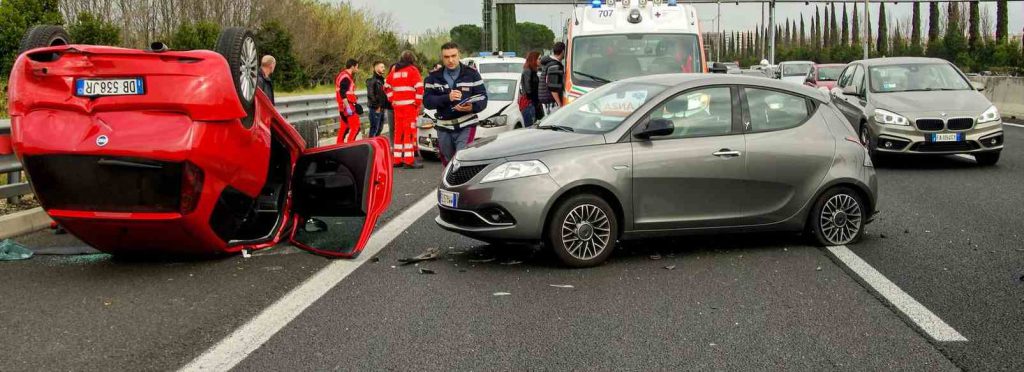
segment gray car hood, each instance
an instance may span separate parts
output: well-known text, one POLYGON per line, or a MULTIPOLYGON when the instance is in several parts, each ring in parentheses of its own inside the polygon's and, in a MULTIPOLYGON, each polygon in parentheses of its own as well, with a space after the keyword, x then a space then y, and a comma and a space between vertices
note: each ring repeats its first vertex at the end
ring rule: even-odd
POLYGON ((491 137, 477 139, 466 149, 458 152, 456 159, 463 161, 474 161, 487 160, 510 157, 545 151, 583 146, 605 144, 605 136, 598 134, 583 134, 534 129, 521 129, 507 132, 491 137))
POLYGON ((946 112, 976 112, 980 114, 989 108, 992 104, 985 96, 976 91, 961 91, 926 91, 883 93, 874 93, 871 98, 876 107, 899 113, 918 113, 939 111, 946 112))

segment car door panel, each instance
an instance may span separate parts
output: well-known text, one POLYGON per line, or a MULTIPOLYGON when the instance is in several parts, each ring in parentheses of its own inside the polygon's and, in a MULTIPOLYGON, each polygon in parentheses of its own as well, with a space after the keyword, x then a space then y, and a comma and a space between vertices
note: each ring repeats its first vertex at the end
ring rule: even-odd
POLYGON ((291 237, 292 243, 301 248, 319 254, 331 257, 351 258, 359 255, 369 238, 378 218, 387 208, 391 201, 392 171, 389 146, 386 139, 378 138, 306 150, 296 163, 293 176, 293 188, 294 192, 292 209, 296 226, 291 237))

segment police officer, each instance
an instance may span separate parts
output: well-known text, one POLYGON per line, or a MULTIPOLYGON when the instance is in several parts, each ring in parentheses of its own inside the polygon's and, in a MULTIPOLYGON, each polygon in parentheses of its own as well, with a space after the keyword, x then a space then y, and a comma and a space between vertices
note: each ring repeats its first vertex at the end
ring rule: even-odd
POLYGON ((472 143, 479 118, 477 114, 487 107, 487 95, 483 80, 477 71, 460 62, 461 57, 459 47, 455 42, 448 42, 441 47, 443 68, 430 73, 426 79, 424 104, 426 108, 436 110, 437 122, 435 126, 438 134, 438 144, 443 164, 453 160, 457 152, 472 143), (471 98, 473 102, 462 102, 471 98))

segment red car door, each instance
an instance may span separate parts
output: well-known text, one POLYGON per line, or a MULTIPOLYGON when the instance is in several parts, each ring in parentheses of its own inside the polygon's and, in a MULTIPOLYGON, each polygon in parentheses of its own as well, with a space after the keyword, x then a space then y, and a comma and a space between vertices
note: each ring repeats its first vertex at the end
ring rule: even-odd
POLYGON ((378 138, 305 150, 296 163, 293 175, 293 210, 295 225, 290 241, 299 248, 330 257, 354 258, 362 251, 376 224, 377 219, 390 205, 392 193, 392 166, 390 156, 390 148, 386 139, 378 138))

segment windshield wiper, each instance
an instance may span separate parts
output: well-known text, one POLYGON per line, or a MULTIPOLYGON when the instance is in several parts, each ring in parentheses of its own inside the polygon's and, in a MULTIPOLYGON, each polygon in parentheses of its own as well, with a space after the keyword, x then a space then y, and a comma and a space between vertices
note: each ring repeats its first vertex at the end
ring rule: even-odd
POLYGON ((598 82, 608 84, 606 83, 611 83, 611 80, 590 74, 579 72, 577 71, 573 73, 579 75, 586 77, 590 79, 598 82))
POLYGON ((566 126, 558 125, 542 125, 536 127, 537 129, 548 130, 560 131, 567 132, 575 132, 574 128, 566 126))

